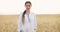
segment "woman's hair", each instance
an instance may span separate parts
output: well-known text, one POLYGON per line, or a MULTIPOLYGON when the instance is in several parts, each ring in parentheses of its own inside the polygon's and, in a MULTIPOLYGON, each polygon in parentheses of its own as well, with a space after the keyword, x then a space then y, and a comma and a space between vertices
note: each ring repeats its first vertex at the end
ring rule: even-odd
MULTIPOLYGON (((25 10, 22 15, 22 22, 24 25, 25 16, 24 16, 26 12, 26 10, 25 10)), ((31 2, 30 1, 26 1, 25 4, 26 6, 27 3, 31 4, 31 2)))
POLYGON ((25 4, 26 6, 27 3, 31 4, 31 2, 30 1, 26 1, 25 4))

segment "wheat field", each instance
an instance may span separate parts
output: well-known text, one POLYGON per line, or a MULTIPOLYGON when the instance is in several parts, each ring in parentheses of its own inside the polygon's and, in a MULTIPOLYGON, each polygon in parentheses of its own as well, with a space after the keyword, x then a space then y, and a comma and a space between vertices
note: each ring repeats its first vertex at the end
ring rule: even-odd
MULTIPOLYGON (((43 14, 45 15, 42 14, 40 15, 36 15, 37 21, 37 32, 60 32, 60 15, 56 15, 55 13, 55 15, 51 14, 53 15, 49 15, 43 14)), ((18 23, 18 15, 0 15, 0 32, 16 32, 18 23)))

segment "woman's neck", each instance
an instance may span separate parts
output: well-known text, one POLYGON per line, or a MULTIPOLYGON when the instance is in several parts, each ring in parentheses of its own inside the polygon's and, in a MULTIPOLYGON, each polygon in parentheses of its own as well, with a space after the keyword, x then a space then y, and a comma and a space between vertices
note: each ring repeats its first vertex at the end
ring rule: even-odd
POLYGON ((29 14, 30 12, 30 10, 26 10, 26 14, 29 14))

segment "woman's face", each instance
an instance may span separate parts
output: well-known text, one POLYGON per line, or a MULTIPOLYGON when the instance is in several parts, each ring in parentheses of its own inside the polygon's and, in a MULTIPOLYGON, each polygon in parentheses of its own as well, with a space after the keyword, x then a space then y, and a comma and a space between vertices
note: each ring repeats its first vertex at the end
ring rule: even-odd
POLYGON ((29 9, 30 11, 31 5, 30 3, 26 3, 25 6, 25 7, 28 11, 29 9))

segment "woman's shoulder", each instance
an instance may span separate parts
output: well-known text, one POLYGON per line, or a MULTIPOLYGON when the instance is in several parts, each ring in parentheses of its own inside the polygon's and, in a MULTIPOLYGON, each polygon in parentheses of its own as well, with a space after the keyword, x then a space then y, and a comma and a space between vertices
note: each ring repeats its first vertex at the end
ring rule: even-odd
POLYGON ((18 16, 21 17, 22 17, 23 12, 20 12, 18 16))
POLYGON ((33 12, 31 12, 31 15, 35 16, 36 14, 33 12))
MULTIPOLYGON (((33 12, 30 12, 31 17, 32 16, 36 16, 37 15, 33 12)), ((21 16, 22 16, 23 12, 22 12, 18 15, 21 16)))

